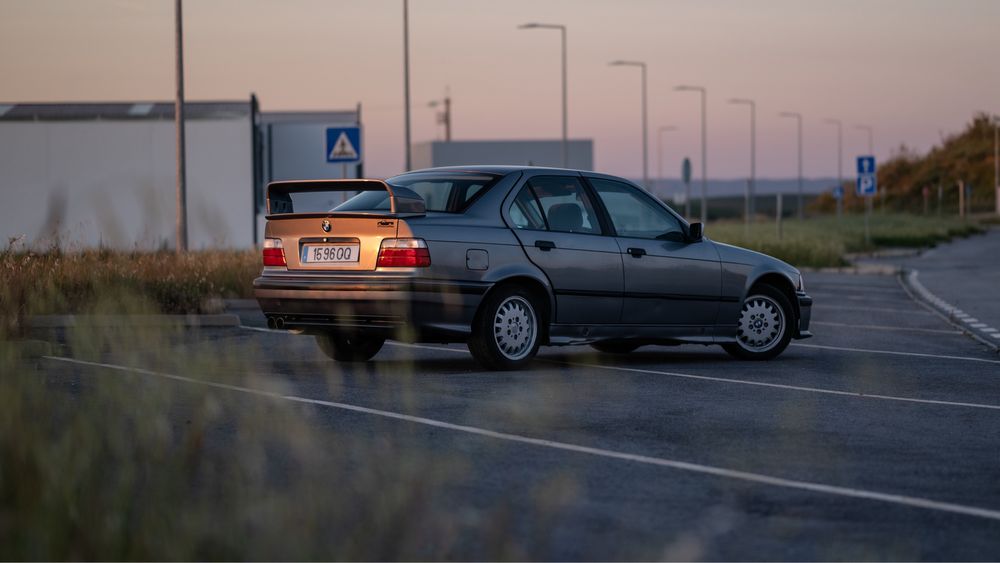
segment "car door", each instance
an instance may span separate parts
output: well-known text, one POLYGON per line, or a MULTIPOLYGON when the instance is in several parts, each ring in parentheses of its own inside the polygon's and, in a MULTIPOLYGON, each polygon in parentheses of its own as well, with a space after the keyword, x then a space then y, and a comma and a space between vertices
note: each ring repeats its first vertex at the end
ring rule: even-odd
POLYGON ((562 324, 614 324, 619 322, 622 307, 623 269, 620 249, 613 238, 606 236, 594 203, 578 175, 537 175, 528 178, 507 209, 508 218, 529 259, 546 274, 554 290, 556 302, 555 322, 562 324))
POLYGON ((588 179, 615 230, 615 239, 622 253, 624 277, 623 324, 690 326, 706 326, 715 324, 721 293, 721 267, 717 251, 707 240, 687 241, 682 220, 643 191, 623 182, 595 177, 588 179))

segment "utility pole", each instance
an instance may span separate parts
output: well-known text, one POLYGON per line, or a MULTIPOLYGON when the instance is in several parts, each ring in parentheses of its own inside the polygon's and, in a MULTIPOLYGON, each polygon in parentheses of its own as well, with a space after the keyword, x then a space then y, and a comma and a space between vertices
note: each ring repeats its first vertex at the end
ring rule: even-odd
POLYGON ((995 191, 995 212, 1000 216, 1000 117, 993 115, 994 127, 994 165, 995 179, 994 183, 995 191))
POLYGON ((445 97, 441 100, 434 100, 428 103, 428 107, 434 108, 439 105, 443 105, 443 112, 438 114, 437 115, 437 121, 445 126, 445 142, 451 142, 451 102, 450 95, 446 89, 445 97))
POLYGON ((409 61, 408 0, 403 0, 403 37, 404 59, 404 108, 405 132, 404 136, 405 148, 405 171, 409 171, 412 167, 411 152, 411 126, 410 103, 410 82, 409 61))
POLYGON ((174 111, 176 135, 176 204, 177 208, 176 227, 176 252, 181 253, 186 252, 188 248, 186 201, 186 154, 185 131, 184 98, 183 34, 182 21, 182 0, 175 0, 176 93, 174 111))

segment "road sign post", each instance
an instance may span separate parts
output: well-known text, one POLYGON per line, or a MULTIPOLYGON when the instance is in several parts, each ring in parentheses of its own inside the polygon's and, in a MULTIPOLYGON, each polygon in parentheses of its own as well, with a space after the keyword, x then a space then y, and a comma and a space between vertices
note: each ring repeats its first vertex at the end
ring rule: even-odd
POLYGON ((692 169, 690 158, 685 158, 682 163, 682 178, 685 185, 685 218, 691 218, 691 189, 690 185, 692 169))
POLYGON ((878 192, 877 185, 876 163, 874 155, 857 156, 857 173, 856 194, 865 199, 865 219, 864 223, 866 244, 870 243, 870 218, 872 207, 872 198, 876 196, 878 192))

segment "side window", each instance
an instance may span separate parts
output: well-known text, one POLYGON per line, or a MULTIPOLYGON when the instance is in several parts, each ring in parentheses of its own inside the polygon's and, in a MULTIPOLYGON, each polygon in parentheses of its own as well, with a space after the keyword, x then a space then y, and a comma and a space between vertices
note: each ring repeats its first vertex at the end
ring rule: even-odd
POLYGON ((680 220, 658 205, 647 196, 631 186, 619 182, 601 179, 590 179, 591 183, 607 210, 618 236, 647 239, 670 239, 684 232, 680 220))
POLYGON ((596 234, 601 234, 601 229, 592 203, 579 179, 567 176, 543 176, 530 179, 528 185, 532 189, 540 204, 549 230, 562 232, 596 234))
POLYGON ((525 186, 521 190, 510 207, 509 213, 515 227, 519 229, 546 230, 546 225, 541 210, 538 205, 538 202, 529 186, 525 186))

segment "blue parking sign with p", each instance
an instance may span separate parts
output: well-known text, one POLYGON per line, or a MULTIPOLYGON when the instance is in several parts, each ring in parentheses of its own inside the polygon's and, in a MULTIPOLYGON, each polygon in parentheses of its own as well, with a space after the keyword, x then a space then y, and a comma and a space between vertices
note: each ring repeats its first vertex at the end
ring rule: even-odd
POLYGON ((856 192, 858 196, 867 197, 875 196, 877 193, 877 186, 876 163, 874 156, 859 156, 857 159, 857 183, 856 192))

